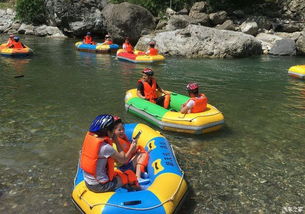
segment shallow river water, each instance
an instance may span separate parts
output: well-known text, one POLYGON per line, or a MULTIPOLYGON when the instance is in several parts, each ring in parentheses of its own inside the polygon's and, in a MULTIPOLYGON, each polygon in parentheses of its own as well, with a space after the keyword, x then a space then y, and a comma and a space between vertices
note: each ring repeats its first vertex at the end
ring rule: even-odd
MULTIPOLYGON (((263 56, 238 59, 191 59, 171 57, 163 63, 151 66, 161 87, 184 95, 186 82, 195 81, 199 83, 201 91, 207 95, 210 103, 223 112, 225 119, 225 126, 217 132, 199 136, 163 131, 153 127, 165 135, 173 146, 179 163, 185 174, 190 190, 179 213, 284 213, 290 211, 305 212, 305 142, 304 134, 305 124, 305 81, 294 79, 287 75, 287 69, 292 65, 305 64, 305 57, 277 57, 263 56)), ((22 40, 35 51, 34 56, 26 59, 15 59, 0 57, 0 213, 78 213, 70 200, 79 152, 85 133, 93 118, 100 113, 109 113, 119 115, 128 123, 139 122, 146 123, 145 121, 125 112, 124 105, 125 90, 136 87, 136 82, 140 77, 140 71, 147 66, 117 61, 113 55, 99 55, 79 52, 74 49, 75 39, 53 39, 29 37, 22 40), (25 75, 20 78, 14 78, 19 75, 25 75)), ((1 44, 7 37, 1 36, 1 44)))

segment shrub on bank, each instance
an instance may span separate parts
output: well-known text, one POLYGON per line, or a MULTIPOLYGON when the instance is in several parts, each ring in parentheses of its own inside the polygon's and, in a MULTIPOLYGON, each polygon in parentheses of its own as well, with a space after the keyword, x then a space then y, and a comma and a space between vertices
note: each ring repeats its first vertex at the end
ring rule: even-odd
POLYGON ((36 24, 41 24, 45 22, 45 13, 44 0, 17 0, 16 9, 17 18, 21 20, 21 21, 25 23, 36 24))

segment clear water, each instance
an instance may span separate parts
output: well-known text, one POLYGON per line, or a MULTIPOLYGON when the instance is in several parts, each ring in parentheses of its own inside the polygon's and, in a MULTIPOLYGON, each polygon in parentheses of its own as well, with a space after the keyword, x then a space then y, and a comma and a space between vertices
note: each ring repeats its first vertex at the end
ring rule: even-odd
MULTIPOLYGON (((172 143, 181 167, 185 171, 190 191, 179 213, 278 213, 293 208, 305 210, 305 141, 304 137, 305 119, 305 81, 290 78, 287 74, 287 69, 292 65, 305 64, 305 59, 300 57, 277 57, 264 56, 239 59, 201 59, 169 58, 163 63, 151 66, 162 88, 184 94, 186 82, 195 81, 200 84, 202 92, 208 96, 209 102, 223 112, 226 124, 222 130, 210 134, 198 136, 161 131, 172 143)), ((124 107, 125 90, 136 87, 136 82, 140 77, 140 71, 147 66, 117 61, 114 56, 78 52, 73 48, 76 40, 27 37, 22 40, 35 51, 34 56, 27 59, 15 59, 0 57, 0 213, 77 213, 70 199, 78 157, 84 135, 92 119, 100 113, 109 113, 119 115, 128 123, 145 121, 126 113, 124 107), (25 77, 14 78, 20 75, 25 77)), ((1 41, 5 41, 7 37, 1 36, 1 41)))

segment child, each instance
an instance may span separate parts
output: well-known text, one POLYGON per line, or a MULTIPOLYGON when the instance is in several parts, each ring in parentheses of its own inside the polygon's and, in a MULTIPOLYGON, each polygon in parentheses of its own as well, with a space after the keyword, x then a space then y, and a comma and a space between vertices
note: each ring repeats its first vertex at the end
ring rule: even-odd
MULTIPOLYGON (((136 151, 131 157, 128 162, 121 166, 119 169, 123 171, 128 169, 132 169, 135 173, 139 181, 141 178, 141 173, 144 173, 147 165, 149 156, 147 152, 143 147, 138 145, 136 151)), ((128 141, 126 134, 125 136, 125 131, 124 126, 122 121, 118 116, 114 116, 114 121, 115 119, 114 126, 114 133, 116 136, 120 144, 123 151, 128 151, 131 144, 132 143, 128 141)), ((133 142, 137 143, 138 139, 134 139, 133 142)))
POLYGON ((187 102, 183 104, 181 109, 180 112, 184 114, 189 113, 197 113, 205 111, 207 107, 208 100, 206 96, 203 93, 199 94, 199 85, 196 83, 189 83, 186 88, 189 94, 190 98, 187 102))
POLYGON ((110 35, 107 34, 105 37, 105 40, 103 44, 109 45, 113 44, 112 40, 110 36, 110 35))
POLYGON ((124 50, 128 53, 133 53, 133 48, 129 41, 129 38, 127 37, 126 36, 125 41, 122 46, 124 50))
POLYGON ((156 43, 155 41, 151 41, 148 43, 149 47, 148 50, 144 53, 147 55, 152 55, 150 56, 158 55, 158 51, 155 47, 156 43))

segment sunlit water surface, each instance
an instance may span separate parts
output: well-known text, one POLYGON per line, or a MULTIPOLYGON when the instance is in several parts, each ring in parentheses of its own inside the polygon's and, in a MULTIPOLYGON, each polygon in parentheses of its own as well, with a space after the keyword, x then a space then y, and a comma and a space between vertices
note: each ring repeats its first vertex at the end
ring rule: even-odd
MULTIPOLYGON (((201 91, 207 95, 210 103, 222 111, 225 117, 225 126, 220 131, 205 135, 196 136, 158 130, 165 135, 173 146, 180 166, 185 172, 190 191, 179 213, 279 213, 291 207, 305 210, 305 141, 304 137, 305 119, 305 82, 287 77, 287 69, 292 65, 305 64, 305 58, 295 57, 277 57, 263 56, 240 59, 203 59, 167 58, 165 62, 152 66, 160 86, 166 89, 184 94, 186 82, 195 81, 199 83, 201 91)), ((119 115, 128 123, 146 122, 125 112, 124 105, 125 91, 135 87, 141 71, 146 66, 117 61, 112 55, 98 55, 76 51, 74 47, 75 40, 29 37, 22 40, 34 50, 34 57, 23 59, 0 58, 0 213, 78 213, 71 201, 71 193, 80 150, 84 135, 92 119, 100 113, 109 113, 119 115), (21 75, 25 77, 14 78, 21 75)), ((2 36, 0 41, 5 42, 6 37, 2 36)))

